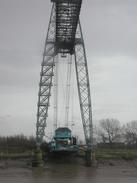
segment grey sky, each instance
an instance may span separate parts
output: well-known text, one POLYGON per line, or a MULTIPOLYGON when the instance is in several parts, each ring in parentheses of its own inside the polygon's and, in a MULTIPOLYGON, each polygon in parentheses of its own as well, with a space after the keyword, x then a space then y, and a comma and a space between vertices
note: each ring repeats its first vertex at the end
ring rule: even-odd
MULTIPOLYGON (((83 0, 83 3, 81 13, 81 20, 85 42, 89 68, 90 78, 93 109, 93 118, 95 122, 102 118, 111 117, 117 118, 123 123, 137 118, 137 86, 136 82, 137 78, 137 18, 137 0, 83 0)), ((35 134, 35 130, 37 103, 38 84, 39 80, 40 66, 48 24, 51 8, 51 4, 50 0, 0 0, 0 134, 6 134, 23 133, 28 135, 35 134)))

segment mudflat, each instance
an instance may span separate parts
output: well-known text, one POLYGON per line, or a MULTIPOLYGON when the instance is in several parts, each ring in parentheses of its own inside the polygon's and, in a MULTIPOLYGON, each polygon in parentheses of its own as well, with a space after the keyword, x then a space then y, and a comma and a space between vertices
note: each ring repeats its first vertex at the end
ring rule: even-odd
POLYGON ((46 183, 44 182, 53 183, 65 183, 69 182, 74 183, 90 183, 88 182, 97 183, 137 183, 137 160, 132 161, 118 160, 102 160, 97 162, 96 166, 92 167, 86 167, 82 164, 74 163, 76 164, 70 163, 48 163, 42 168, 32 168, 28 161, 24 160, 9 160, 5 161, 0 161, 0 183, 46 183))

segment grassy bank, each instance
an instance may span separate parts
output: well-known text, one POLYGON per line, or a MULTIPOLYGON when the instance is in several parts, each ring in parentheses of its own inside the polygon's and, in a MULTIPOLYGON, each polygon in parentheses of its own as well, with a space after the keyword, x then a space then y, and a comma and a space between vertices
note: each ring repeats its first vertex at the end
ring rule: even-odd
POLYGON ((137 149, 96 149, 95 151, 96 159, 98 160, 103 159, 101 160, 118 159, 132 160, 137 159, 137 149))
POLYGON ((27 151, 25 152, 10 152, 4 153, 6 152, 0 152, 0 160, 7 159, 16 159, 27 158, 31 158, 32 156, 32 152, 31 151, 27 151))
MULTIPOLYGON (((110 149, 99 148, 95 149, 95 156, 96 160, 104 160, 115 159, 113 160, 117 159, 132 160, 137 159, 137 149, 110 149)), ((0 160, 7 159, 11 159, 28 158, 32 158, 33 152, 34 151, 28 151, 28 150, 23 152, 15 151, 0 151, 0 160)), ((79 156, 84 157, 85 154, 84 151, 80 151, 79 156)))

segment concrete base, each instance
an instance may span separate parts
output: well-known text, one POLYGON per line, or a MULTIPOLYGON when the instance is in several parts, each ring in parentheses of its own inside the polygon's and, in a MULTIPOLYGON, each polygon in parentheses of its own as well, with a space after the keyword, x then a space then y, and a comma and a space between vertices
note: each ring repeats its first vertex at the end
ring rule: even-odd
POLYGON ((43 164, 42 151, 40 149, 36 149, 33 155, 32 160, 32 167, 39 167, 43 166, 43 164))
POLYGON ((92 160, 91 159, 91 150, 86 150, 85 153, 85 158, 86 166, 90 167, 91 165, 92 160))

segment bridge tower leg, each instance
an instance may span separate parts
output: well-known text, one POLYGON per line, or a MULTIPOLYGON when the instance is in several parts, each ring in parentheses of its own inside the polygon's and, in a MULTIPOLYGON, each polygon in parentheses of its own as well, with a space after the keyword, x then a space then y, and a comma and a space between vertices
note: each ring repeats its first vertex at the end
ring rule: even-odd
POLYGON ((90 87, 89 78, 87 61, 85 49, 84 41, 83 37, 82 32, 80 21, 79 21, 76 34, 75 53, 75 62, 77 81, 78 90, 80 105, 81 115, 83 126, 86 143, 86 147, 87 146, 85 154, 86 163, 89 167, 91 164, 91 156, 93 140, 93 136, 92 119, 92 111, 91 104, 90 87))
POLYGON ((49 104, 51 93, 52 82, 53 74, 55 63, 56 56, 55 43, 56 22, 56 11, 54 3, 53 5, 50 18, 50 19, 45 46, 43 56, 43 60, 41 66, 40 79, 39 88, 37 110, 37 114, 36 133, 36 138, 37 148, 39 148, 43 140, 43 138, 45 135, 46 120, 47 120, 49 104))
POLYGON ((39 87, 38 97, 37 112, 36 134, 36 142, 37 148, 35 152, 32 164, 36 165, 37 166, 41 166, 42 164, 42 152, 40 148, 40 144, 41 145, 43 141, 43 137, 45 136, 45 132, 46 122, 48 115, 48 111, 51 93, 52 82, 53 78, 53 74, 55 63, 56 56, 55 43, 56 22, 56 11, 55 4, 53 4, 50 18, 47 35, 45 43, 44 51, 43 56, 43 60, 41 64, 40 80, 39 87))

